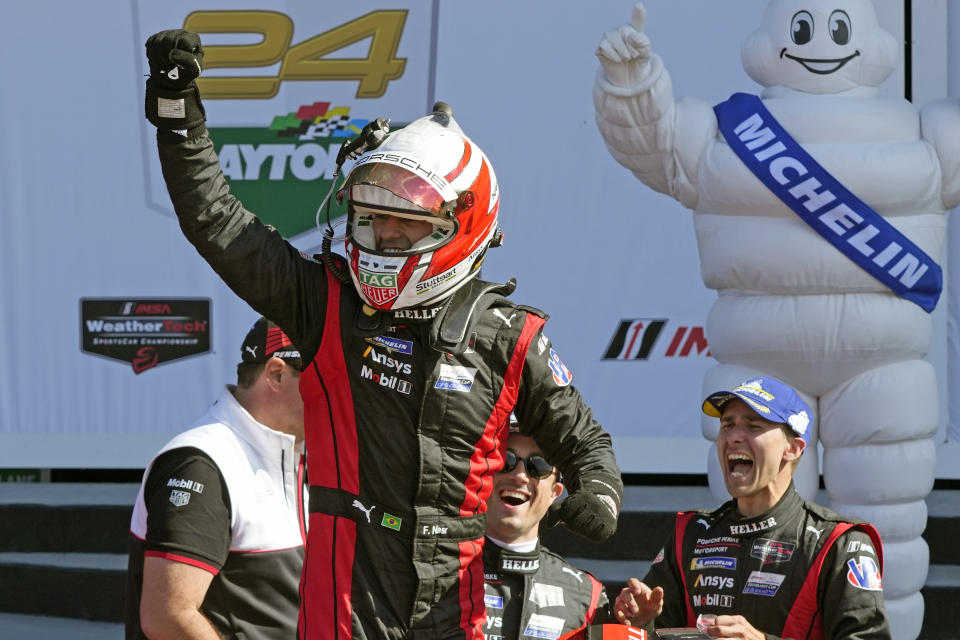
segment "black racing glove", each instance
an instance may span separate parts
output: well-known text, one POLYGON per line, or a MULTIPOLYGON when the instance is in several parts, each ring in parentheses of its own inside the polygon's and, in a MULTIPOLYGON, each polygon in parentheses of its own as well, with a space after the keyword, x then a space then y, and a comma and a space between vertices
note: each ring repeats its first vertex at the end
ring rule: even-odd
POLYGON ((145 43, 150 72, 146 85, 145 111, 147 119, 161 130, 189 130, 201 126, 205 121, 205 112, 199 97, 198 89, 195 80, 202 72, 203 52, 199 35, 182 29, 162 31, 150 36, 145 43))
POLYGON ((594 542, 602 542, 611 536, 616 529, 618 516, 621 506, 622 480, 601 472, 583 474, 579 480, 579 488, 562 500, 553 503, 547 513, 546 522, 549 527, 564 521, 568 528, 594 542))

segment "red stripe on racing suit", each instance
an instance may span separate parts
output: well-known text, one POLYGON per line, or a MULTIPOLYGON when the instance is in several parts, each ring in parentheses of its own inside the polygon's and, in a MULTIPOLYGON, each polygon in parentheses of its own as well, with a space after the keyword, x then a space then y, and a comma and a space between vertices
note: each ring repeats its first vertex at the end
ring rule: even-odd
MULTIPOLYGON (((486 511, 486 502, 492 491, 492 475, 502 467, 506 438, 500 438, 502 431, 509 423, 509 416, 516 402, 525 359, 530 343, 546 321, 541 317, 527 313, 521 334, 515 346, 505 375, 502 389, 480 439, 476 444, 470 460, 470 472, 465 485, 465 497, 460 509, 461 517, 477 514, 481 507, 486 511)), ((466 637, 483 638, 482 628, 484 623, 482 541, 459 542, 460 558, 460 567, 458 571, 461 607, 460 627, 467 632, 466 637)))
MULTIPOLYGON (((340 307, 341 288, 331 272, 327 270, 328 296, 323 337, 314 361, 301 375, 300 389, 304 402, 306 437, 311 446, 307 451, 310 486, 338 487, 352 493, 359 493, 358 447, 354 405, 341 342, 340 307), (321 458, 323 452, 333 452, 332 460, 321 458), (324 373, 320 371, 319 362, 324 362, 324 373)), ((351 608, 352 568, 355 554, 356 524, 348 518, 310 512, 306 560, 301 580, 301 600, 299 630, 300 638, 352 638, 351 608), (332 612, 332 629, 316 627, 317 621, 308 620, 308 612, 332 612), (332 567, 332 574, 323 575, 323 567, 332 567), (306 582, 308 574, 317 578, 306 582)))

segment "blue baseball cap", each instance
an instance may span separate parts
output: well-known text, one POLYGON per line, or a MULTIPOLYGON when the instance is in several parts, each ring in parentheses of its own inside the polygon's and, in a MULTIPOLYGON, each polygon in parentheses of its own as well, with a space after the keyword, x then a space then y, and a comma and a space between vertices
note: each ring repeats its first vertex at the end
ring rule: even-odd
POLYGON ((748 380, 728 391, 723 390, 712 393, 703 401, 702 410, 707 416, 720 417, 727 402, 734 398, 741 399, 760 416, 768 420, 788 425, 793 432, 805 440, 808 427, 813 417, 813 413, 810 408, 800 397, 795 390, 776 378, 765 376, 748 380))

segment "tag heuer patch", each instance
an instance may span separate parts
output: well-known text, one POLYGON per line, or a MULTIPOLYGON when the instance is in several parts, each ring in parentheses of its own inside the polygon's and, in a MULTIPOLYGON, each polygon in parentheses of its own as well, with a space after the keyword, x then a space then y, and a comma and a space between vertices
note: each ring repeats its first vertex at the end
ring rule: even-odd
POLYGON ((176 507, 186 506, 190 501, 191 493, 187 491, 177 490, 172 490, 170 494, 169 501, 176 507))

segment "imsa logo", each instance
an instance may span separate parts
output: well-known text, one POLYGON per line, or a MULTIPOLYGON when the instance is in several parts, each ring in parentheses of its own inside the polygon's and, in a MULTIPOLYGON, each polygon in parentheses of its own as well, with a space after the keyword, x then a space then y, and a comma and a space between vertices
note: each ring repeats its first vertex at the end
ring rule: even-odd
POLYGON ((661 352, 655 349, 658 344, 662 344, 661 335, 670 335, 663 333, 669 319, 659 319, 621 319, 602 358, 604 360, 628 361, 633 360, 647 360, 653 355, 668 357, 711 356, 703 327, 697 326, 677 326, 665 349, 661 352))

